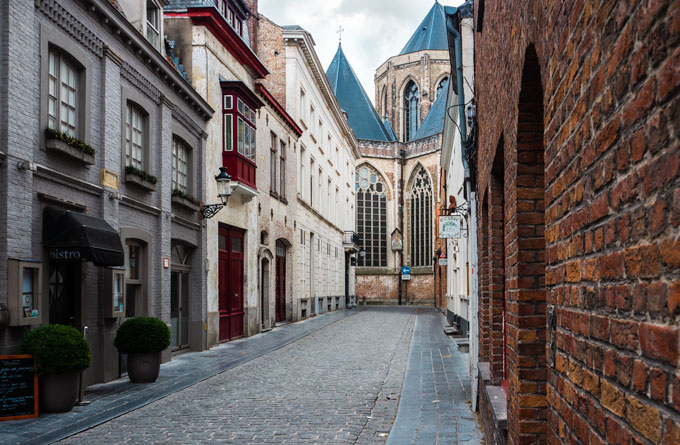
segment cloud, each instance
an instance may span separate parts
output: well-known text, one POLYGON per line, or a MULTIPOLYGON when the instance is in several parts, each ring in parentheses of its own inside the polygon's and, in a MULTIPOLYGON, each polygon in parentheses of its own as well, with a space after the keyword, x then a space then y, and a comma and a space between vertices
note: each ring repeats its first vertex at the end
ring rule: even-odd
MULTIPOLYGON (((336 52, 338 45, 338 27, 343 26, 342 41, 343 50, 369 97, 374 101, 374 75, 377 68, 389 58, 399 53, 434 3, 434 1, 390 0, 259 0, 260 12, 279 25, 300 25, 311 33, 316 43, 316 51, 323 66, 327 68, 336 52)), ((450 0, 440 2, 446 6, 461 4, 462 0, 450 0)))

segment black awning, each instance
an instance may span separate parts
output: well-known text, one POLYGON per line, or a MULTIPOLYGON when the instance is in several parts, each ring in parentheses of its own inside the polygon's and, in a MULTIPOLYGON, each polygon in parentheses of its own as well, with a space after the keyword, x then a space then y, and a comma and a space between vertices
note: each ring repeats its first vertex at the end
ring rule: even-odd
POLYGON ((70 211, 66 211, 48 207, 43 210, 43 246, 48 250, 50 259, 54 261, 91 261, 97 266, 124 266, 124 254, 119 234, 104 220, 90 215, 70 211))

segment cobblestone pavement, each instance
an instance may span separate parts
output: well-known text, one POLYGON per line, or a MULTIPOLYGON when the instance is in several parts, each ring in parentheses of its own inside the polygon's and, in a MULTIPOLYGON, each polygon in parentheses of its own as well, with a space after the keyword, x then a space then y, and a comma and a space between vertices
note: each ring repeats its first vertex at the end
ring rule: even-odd
POLYGON ((397 415, 386 445, 415 444, 437 444, 478 445, 482 443, 483 436, 476 418, 468 403, 470 396, 470 383, 468 354, 460 354, 457 342, 443 335, 444 317, 433 310, 424 310, 420 309, 416 321, 397 415))
POLYGON ((412 308, 376 308, 363 311, 322 328, 286 346, 224 372, 122 416, 66 439, 64 443, 205 443, 210 442, 233 443, 370 443, 384 441, 396 414, 397 402, 409 349, 416 310, 412 308))
POLYGON ((132 411, 225 371, 236 367, 294 342, 326 326, 356 314, 358 310, 343 310, 331 312, 280 327, 266 333, 225 343, 203 352, 191 352, 177 355, 169 362, 162 365, 158 380, 150 384, 133 384, 126 378, 89 387, 84 397, 89 404, 76 407, 68 413, 52 414, 40 414, 39 418, 4 422, 0 423, 0 444, 47 444, 71 436, 132 411))

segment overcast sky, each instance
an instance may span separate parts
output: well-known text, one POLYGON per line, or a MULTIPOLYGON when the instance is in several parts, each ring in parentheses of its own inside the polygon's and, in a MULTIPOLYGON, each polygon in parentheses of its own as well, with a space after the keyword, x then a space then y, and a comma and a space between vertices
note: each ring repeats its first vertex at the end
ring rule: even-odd
MULTIPOLYGON (((390 57, 400 52, 434 3, 433 0, 259 0, 259 12, 280 25, 300 25, 311 33, 316 44, 315 49, 324 68, 326 70, 337 50, 338 44, 338 27, 343 26, 342 41, 343 50, 369 97, 374 101, 374 86, 373 79, 376 69, 390 57)), ((439 0, 444 6, 455 6, 461 4, 462 0, 439 0)))

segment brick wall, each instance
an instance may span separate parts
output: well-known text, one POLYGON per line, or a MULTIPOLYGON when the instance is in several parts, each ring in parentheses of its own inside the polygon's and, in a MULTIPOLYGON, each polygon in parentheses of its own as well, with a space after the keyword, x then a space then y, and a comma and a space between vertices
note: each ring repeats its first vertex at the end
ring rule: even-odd
MULTIPOLYGON (((509 443, 678 443, 680 439, 680 393, 678 331, 680 291, 680 197, 678 129, 680 125, 679 71, 680 61, 680 1, 647 0, 486 2, 484 18, 479 17, 480 0, 475 1, 476 38, 475 69, 479 131, 478 157, 480 202, 488 204, 488 219, 494 221, 492 168, 500 140, 504 141, 502 159, 504 211, 504 280, 509 443), (555 331, 546 332, 547 305, 555 305, 555 331), (554 365, 547 362, 546 340, 554 346, 554 365)), ((493 338, 495 328, 482 321, 488 314, 488 279, 480 275, 480 353, 485 354, 485 338, 493 338)), ((489 241, 480 238, 480 271, 484 274, 493 259, 483 257, 489 241)), ((482 227, 493 223, 484 220, 487 206, 481 205, 482 227)))
MULTIPOLYGON (((82 2, 69 0, 29 2, 14 0, 3 3, 3 57, 8 62, 0 75, 0 106, 12 118, 4 120, 0 138, 4 143, 0 150, 11 155, 0 168, 3 173, 0 189, 1 202, 0 209, 0 304, 7 301, 7 257, 43 261, 43 286, 47 287, 49 269, 47 250, 42 247, 42 208, 49 206, 67 208, 66 201, 78 204, 93 216, 102 217, 117 230, 122 227, 146 227, 154 233, 147 251, 151 258, 148 283, 150 303, 144 312, 169 322, 170 271, 162 269, 162 258, 171 257, 170 239, 180 239, 198 247, 193 251, 192 290, 190 321, 201 317, 204 256, 199 227, 184 223, 182 230, 176 231, 169 214, 184 212, 171 205, 171 152, 162 148, 170 147, 173 135, 177 130, 192 147, 192 162, 200 166, 203 150, 200 141, 205 121, 177 87, 144 60, 138 58, 136 37, 122 40, 116 37, 117 22, 111 19, 105 27, 94 9, 83 9, 82 2), (43 133, 46 126, 46 89, 48 44, 60 48, 79 64, 78 109, 86 110, 78 120, 78 137, 96 148, 95 164, 87 167, 45 148, 43 133), (149 114, 150 142, 146 148, 151 152, 146 167, 159 180, 154 193, 141 192, 125 181, 121 154, 122 126, 121 100, 122 94, 144 103, 145 111, 149 114), (111 190, 99 184, 102 167, 120 175, 119 190, 111 190), (21 170, 17 167, 22 160, 31 161, 38 167, 35 171, 21 170)), ((77 324, 89 326, 88 341, 92 350, 92 365, 84 375, 85 385, 114 379, 119 375, 117 353, 112 342, 118 322, 102 319, 103 268, 82 264, 81 309, 73 314, 77 324)), ((20 337, 27 331, 22 326, 0 330, 0 354, 17 353, 20 337)), ((199 329, 189 333, 193 348, 202 349, 202 322, 199 329)), ((49 323, 49 308, 46 299, 41 314, 43 324, 49 323)), ((202 172, 191 171, 190 180, 202 184, 202 172)), ((164 356, 165 361, 170 358, 169 350, 164 356)))
POLYGON ((286 106, 286 51, 285 49, 282 28, 272 22, 264 16, 260 15, 258 21, 258 44, 257 55, 271 73, 261 82, 281 105, 285 109, 289 110, 286 106))

